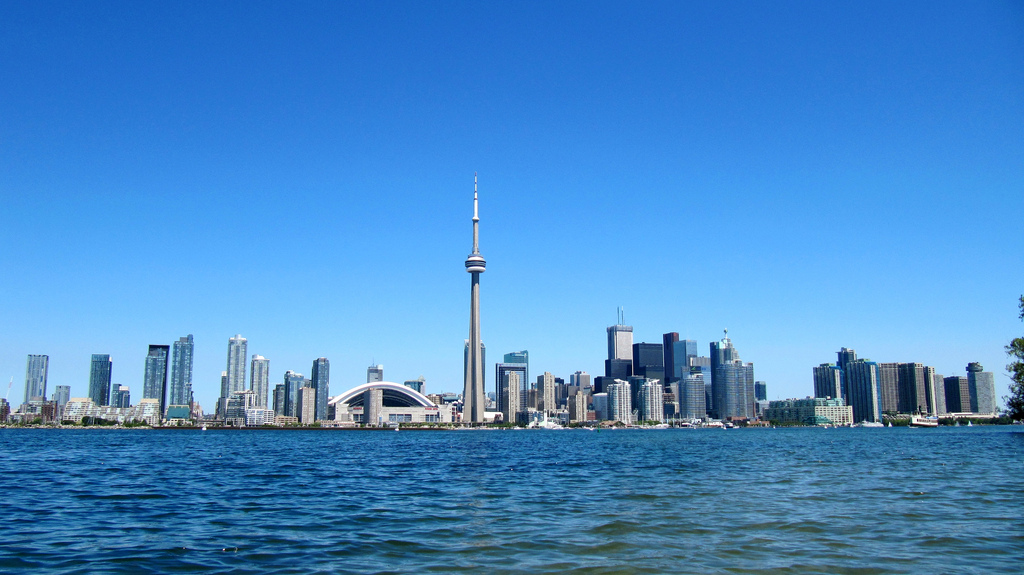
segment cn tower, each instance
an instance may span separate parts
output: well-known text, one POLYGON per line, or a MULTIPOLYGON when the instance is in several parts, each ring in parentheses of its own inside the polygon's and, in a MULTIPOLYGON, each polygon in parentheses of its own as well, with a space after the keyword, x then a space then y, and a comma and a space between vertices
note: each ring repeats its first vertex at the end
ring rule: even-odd
POLYGON ((483 374, 479 312, 479 288, 480 274, 484 272, 486 263, 479 251, 479 227, 477 177, 474 173, 473 250, 465 262, 466 271, 471 274, 471 301, 468 363, 465 375, 465 384, 463 398, 463 423, 484 423, 485 405, 484 401, 483 374))

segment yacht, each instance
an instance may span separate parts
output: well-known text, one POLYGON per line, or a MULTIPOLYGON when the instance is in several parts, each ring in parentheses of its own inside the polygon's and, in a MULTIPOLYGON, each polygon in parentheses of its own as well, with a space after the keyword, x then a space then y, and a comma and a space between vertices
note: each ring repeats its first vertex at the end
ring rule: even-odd
POLYGON ((938 418, 935 416, 911 415, 910 425, 914 427, 938 427, 938 418))

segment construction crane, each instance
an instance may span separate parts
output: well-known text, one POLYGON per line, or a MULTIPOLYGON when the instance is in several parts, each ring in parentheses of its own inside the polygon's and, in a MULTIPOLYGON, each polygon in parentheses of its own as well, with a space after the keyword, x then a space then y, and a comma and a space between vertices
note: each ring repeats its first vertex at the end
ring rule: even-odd
POLYGON ((5 401, 7 401, 8 400, 10 391, 13 385, 13 377, 11 377, 6 395, 5 396, 5 401))

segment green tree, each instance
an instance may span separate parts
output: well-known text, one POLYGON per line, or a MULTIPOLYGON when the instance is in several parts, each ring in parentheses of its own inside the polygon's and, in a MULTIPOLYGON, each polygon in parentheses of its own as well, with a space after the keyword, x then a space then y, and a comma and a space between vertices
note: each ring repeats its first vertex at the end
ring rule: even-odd
MULTIPOLYGON (((1006 368, 1011 373, 1010 396, 1003 398, 1007 406, 1009 417, 1015 421, 1024 420, 1024 336, 1013 339, 1006 347, 1006 351, 1013 360, 1006 368)), ((1019 318, 1024 322, 1024 295, 1021 295, 1019 303, 1020 314, 1019 318)))

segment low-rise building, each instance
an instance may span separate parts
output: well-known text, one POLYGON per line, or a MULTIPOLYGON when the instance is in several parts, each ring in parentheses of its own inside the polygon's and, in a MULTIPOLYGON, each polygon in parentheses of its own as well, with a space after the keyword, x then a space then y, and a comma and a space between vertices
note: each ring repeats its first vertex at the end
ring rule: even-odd
POLYGON ((771 401, 764 413, 764 419, 780 423, 800 423, 808 425, 851 425, 853 421, 853 414, 852 407, 845 404, 844 400, 840 398, 806 398, 771 401))

